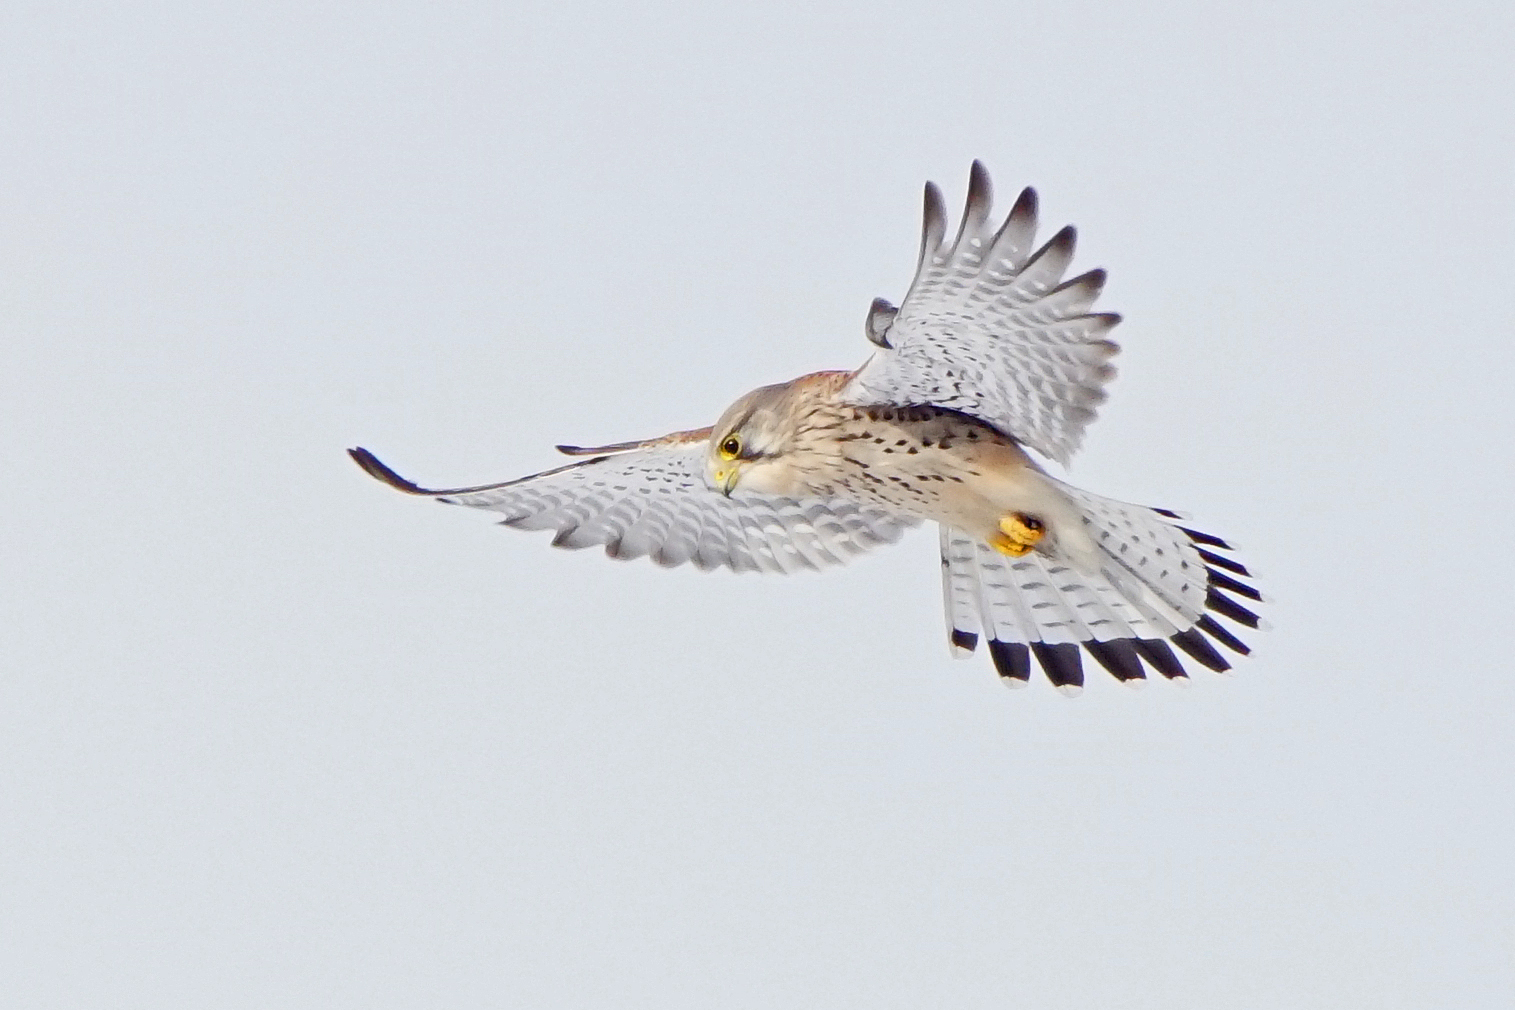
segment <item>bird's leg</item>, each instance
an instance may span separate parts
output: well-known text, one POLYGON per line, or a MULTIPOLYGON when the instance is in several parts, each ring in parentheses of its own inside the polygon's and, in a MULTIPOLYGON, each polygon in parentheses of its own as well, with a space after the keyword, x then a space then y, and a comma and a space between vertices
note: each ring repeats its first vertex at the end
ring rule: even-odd
POLYGON ((990 536, 988 543, 998 551, 1012 557, 1020 557, 1030 552, 1045 535, 1045 525, 1040 519, 1022 512, 1013 512, 1001 518, 999 522, 999 532, 990 536))

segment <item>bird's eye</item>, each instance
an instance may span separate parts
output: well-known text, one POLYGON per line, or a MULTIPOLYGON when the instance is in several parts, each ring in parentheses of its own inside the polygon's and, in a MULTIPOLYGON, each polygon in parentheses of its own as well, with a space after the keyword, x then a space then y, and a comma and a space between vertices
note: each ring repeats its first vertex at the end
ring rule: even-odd
POLYGON ((723 457, 728 460, 737 458, 740 454, 741 450, 741 443, 739 437, 732 435, 726 438, 720 445, 720 452, 723 457))

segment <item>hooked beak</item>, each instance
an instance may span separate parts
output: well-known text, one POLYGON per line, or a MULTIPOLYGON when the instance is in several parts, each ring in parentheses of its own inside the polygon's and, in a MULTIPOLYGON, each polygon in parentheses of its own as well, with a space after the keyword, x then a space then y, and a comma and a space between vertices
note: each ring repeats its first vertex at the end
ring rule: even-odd
POLYGON ((738 481, 739 475, 739 467, 736 461, 733 461, 713 471, 712 477, 716 487, 724 497, 729 498, 738 481))

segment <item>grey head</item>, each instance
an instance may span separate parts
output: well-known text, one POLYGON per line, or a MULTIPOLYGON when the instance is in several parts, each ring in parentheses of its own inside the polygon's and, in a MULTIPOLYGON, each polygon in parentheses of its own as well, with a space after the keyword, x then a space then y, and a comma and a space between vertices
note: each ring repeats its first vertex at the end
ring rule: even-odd
POLYGON ((741 397, 726 410, 711 430, 707 460, 707 479, 713 489, 729 496, 738 488, 759 493, 790 496, 797 493, 794 469, 789 458, 798 414, 796 381, 761 387, 741 397))

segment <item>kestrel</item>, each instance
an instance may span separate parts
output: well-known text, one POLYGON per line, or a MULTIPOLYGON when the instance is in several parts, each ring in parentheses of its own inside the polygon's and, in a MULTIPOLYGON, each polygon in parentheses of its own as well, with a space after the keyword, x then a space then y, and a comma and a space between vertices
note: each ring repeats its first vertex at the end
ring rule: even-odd
POLYGON ((566 455, 589 458, 517 481, 448 490, 425 489, 400 477, 364 448, 350 451, 362 469, 400 491, 500 513, 509 527, 556 530, 554 545, 573 548, 603 545, 611 558, 650 557, 659 564, 783 572, 841 563, 924 520, 938 523, 949 647, 960 658, 973 652, 981 638, 1006 685, 1025 685, 1034 655, 1052 684, 1072 695, 1082 688, 1081 648, 1122 682, 1144 683, 1144 663, 1170 679, 1188 676, 1170 643, 1203 667, 1224 672, 1230 664, 1211 642, 1242 655, 1250 650, 1213 615, 1255 629, 1260 619, 1236 599, 1262 600, 1225 540, 1182 526, 1178 513, 1105 499, 1055 479, 1026 450, 1066 464, 1103 398, 1117 346, 1107 338, 1120 316, 1090 311, 1106 280, 1103 269, 1062 280, 1072 258, 1076 231, 1068 226, 1036 248, 1037 198, 1027 187, 998 229, 990 225, 991 183, 984 167, 973 163, 962 223, 949 244, 941 190, 926 184, 923 232, 914 280, 900 307, 875 299, 864 324, 875 353, 857 371, 823 371, 755 390, 737 400, 712 427, 591 448, 557 446, 566 455))

